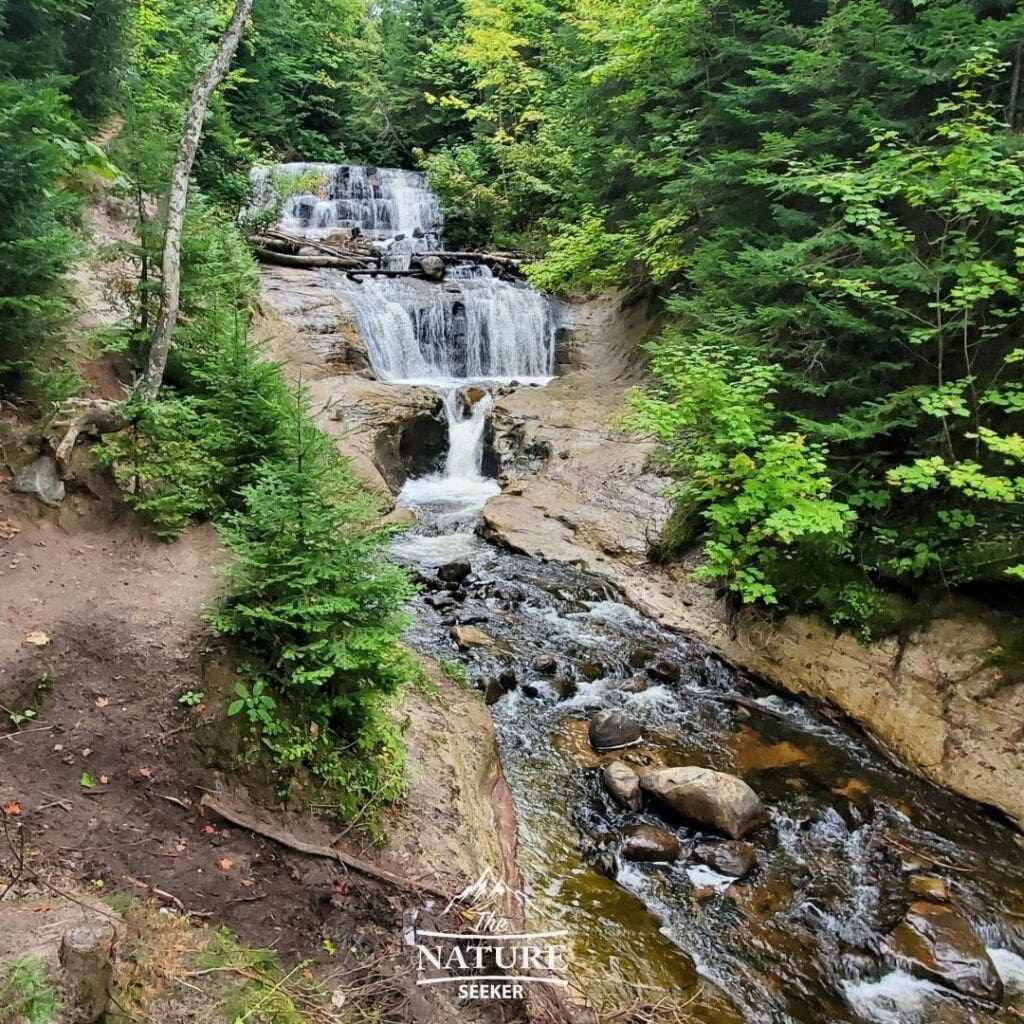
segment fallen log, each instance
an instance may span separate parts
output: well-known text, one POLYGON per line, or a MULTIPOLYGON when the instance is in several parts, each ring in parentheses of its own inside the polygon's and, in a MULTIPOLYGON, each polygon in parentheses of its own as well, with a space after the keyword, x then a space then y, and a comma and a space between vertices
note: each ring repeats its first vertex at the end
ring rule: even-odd
POLYGON ((403 877, 335 848, 307 842, 291 834, 283 827, 255 820, 240 810, 231 806, 223 799, 204 794, 199 803, 233 824, 277 843, 291 850, 310 856, 334 860, 360 873, 407 891, 435 896, 446 900, 450 895, 433 886, 403 877))
POLYGON ((331 255, 341 257, 365 257, 371 259, 379 259, 380 253, 371 246, 353 242, 343 245, 329 243, 322 240, 293 235, 276 228, 270 228, 264 233, 266 237, 281 243, 289 244, 297 250, 306 247, 311 247, 326 255, 331 255))
POLYGON ((275 251, 258 246, 254 251, 256 256, 261 262, 284 266, 304 268, 328 268, 350 270, 364 268, 368 259, 347 258, 325 255, 306 256, 294 255, 275 251))
POLYGON ((420 269, 393 269, 371 268, 349 270, 346 275, 350 277, 365 276, 375 277, 379 276, 392 277, 410 277, 426 279, 426 275, 420 269))
POLYGON ((434 251, 414 254, 418 258, 432 256, 447 261, 466 261, 503 264, 517 269, 533 258, 526 254, 517 254, 498 252, 455 251, 434 251))

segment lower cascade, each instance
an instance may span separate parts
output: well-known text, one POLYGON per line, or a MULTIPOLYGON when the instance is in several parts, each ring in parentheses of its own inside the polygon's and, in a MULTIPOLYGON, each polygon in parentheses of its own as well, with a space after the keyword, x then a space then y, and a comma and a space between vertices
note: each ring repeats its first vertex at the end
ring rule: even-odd
MULTIPOLYGON (((353 308, 376 377, 395 386, 427 385, 436 391, 449 433, 446 456, 434 472, 406 481, 397 499, 416 512, 417 524, 393 544, 396 556, 416 569, 426 589, 408 641, 441 662, 458 660, 490 705, 518 818, 518 860, 526 881, 526 927, 566 931, 564 954, 583 996, 631 1006, 646 986, 663 993, 687 1020, 732 1024, 1003 1024, 1020 1018, 1014 1004, 1024 992, 1024 897, 1012 833, 974 806, 902 772, 850 729, 736 671, 702 648, 626 606, 612 585, 583 571, 500 550, 475 535, 481 507, 501 489, 484 471, 493 385, 545 385, 552 377, 559 312, 545 296, 468 260, 455 263, 440 282, 324 271, 326 283, 353 308)), ((325 165, 290 165, 295 173, 319 173, 323 186, 317 193, 290 197, 283 208, 286 227, 315 237, 353 228, 392 251, 396 268, 417 252, 444 251, 440 209, 421 175, 405 171, 325 165)), ((253 174, 261 188, 271 180, 270 171, 253 174)))

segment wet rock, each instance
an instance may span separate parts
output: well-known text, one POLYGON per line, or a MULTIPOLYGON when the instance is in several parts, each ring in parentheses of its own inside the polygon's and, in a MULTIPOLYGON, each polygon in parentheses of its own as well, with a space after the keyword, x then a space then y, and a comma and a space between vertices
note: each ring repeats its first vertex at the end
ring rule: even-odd
POLYGON ((645 691, 648 687, 648 679, 641 675, 635 675, 629 679, 621 682, 619 688, 622 692, 629 693, 639 693, 645 691))
POLYGON ((465 416, 470 414, 475 406, 489 393, 480 387, 472 386, 468 386, 459 391, 458 396, 458 402, 461 414, 465 416))
POLYGON ((494 646, 494 640, 475 626, 468 625, 455 625, 449 633, 460 649, 479 648, 490 648, 494 646))
POLYGON ((595 681, 603 677, 606 673, 606 668, 600 661, 584 661, 579 667, 579 673, 586 681, 595 681))
POLYGON ((492 677, 488 677, 479 680, 477 685, 484 697, 485 704, 488 706, 495 704, 505 692, 496 678, 492 677))
POLYGON ((391 525, 405 527, 410 527, 416 523, 416 515, 414 511, 402 505, 396 505, 392 511, 383 517, 381 521, 382 525, 391 525))
POLYGON ((635 811, 640 809, 641 801, 640 780, 636 772, 622 761, 615 760, 606 764, 602 770, 601 777, 604 787, 616 802, 630 810, 635 811))
POLYGON ((755 865, 757 860, 755 848, 751 844, 740 841, 725 841, 723 842, 701 842, 694 847, 693 854, 697 860, 711 867, 719 873, 742 879, 755 865))
POLYGON ((460 625, 479 625, 488 622, 488 616, 469 612, 456 615, 456 623, 460 625))
POLYGON ((446 583, 459 583, 466 579, 471 573, 471 565, 469 561, 464 559, 459 559, 448 563, 438 568, 437 575, 438 579, 446 583))
POLYGON ((949 901, 950 896, 948 887, 942 879, 931 875, 913 875, 908 881, 908 887, 914 895, 936 903, 945 903, 949 901))
POLYGON ((550 680, 550 685, 556 694, 559 700, 566 700, 575 695, 577 689, 576 684, 572 679, 564 676, 560 676, 550 680))
POLYGON ((641 778, 642 789, 683 818, 719 830, 737 840, 769 821, 768 812, 761 800, 743 780, 735 776, 696 766, 685 766, 651 771, 641 778))
POLYGON ((65 496, 65 486, 63 481, 59 478, 55 458, 47 456, 41 456, 22 468, 16 475, 11 485, 13 491, 30 494, 46 505, 56 507, 62 502, 65 496))
POLYGON ((553 654, 549 653, 543 653, 534 657, 531 662, 531 668, 540 675, 547 676, 552 676, 558 671, 559 665, 557 657, 553 654))
POLYGON ((680 845, 676 836, 667 830, 645 824, 640 824, 626 828, 623 833, 621 848, 622 856, 628 860, 638 862, 669 861, 677 859, 680 853, 680 845))
POLYGON ((608 750, 628 746, 639 741, 641 737, 641 728, 638 722, 621 712, 613 709, 599 711, 590 719, 588 733, 590 744, 596 750, 608 750))
POLYGON ((444 279, 445 275, 445 265, 441 258, 434 256, 425 256, 420 259, 420 264, 424 277, 432 281, 440 281, 444 279))
POLYGON ((510 691, 516 687, 518 683, 518 677, 516 671, 510 667, 502 669, 497 678, 497 679, 504 693, 510 691))
POLYGON ((887 938, 886 949, 901 966, 918 976, 976 998, 999 1001, 1003 992, 1002 982, 981 940, 966 920, 952 907, 919 901, 910 906, 904 919, 887 938))
POLYGON ((648 662, 652 659, 653 655, 652 651, 646 648, 636 648, 629 653, 628 662, 630 668, 636 670, 645 668, 648 662))
POLYGON ((667 658, 660 658, 647 666, 647 673, 653 678, 660 681, 669 682, 674 682, 679 680, 681 676, 681 668, 679 664, 667 658))
POLYGON ((445 593, 435 594, 429 595, 424 598, 424 603, 438 610, 444 610, 452 608, 456 605, 456 600, 449 594, 445 593))

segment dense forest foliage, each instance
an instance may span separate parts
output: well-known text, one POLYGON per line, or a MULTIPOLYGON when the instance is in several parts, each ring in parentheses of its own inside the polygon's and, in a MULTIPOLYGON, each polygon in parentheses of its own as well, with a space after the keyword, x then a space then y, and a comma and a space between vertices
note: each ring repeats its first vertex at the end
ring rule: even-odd
MULTIPOLYGON (((1024 255, 1021 141, 1024 10, 1011 0, 729 0, 546 0, 389 0, 257 0, 235 64, 207 119, 190 230, 192 297, 206 319, 189 316, 172 380, 180 410, 163 409, 136 450, 111 452, 120 469, 152 482, 137 499, 169 533, 194 516, 229 511, 249 485, 251 455, 237 437, 197 461, 217 399, 205 360, 227 358, 248 302, 244 253, 235 253, 238 274, 211 291, 211 247, 232 248, 231 220, 245 204, 252 162, 299 157, 425 167, 444 200, 452 242, 525 248, 542 257, 528 271, 535 285, 557 291, 620 285, 655 302, 662 329, 649 345, 651 382, 628 413, 632 427, 660 437, 677 507, 654 553, 668 559, 700 542, 707 558, 700 572, 748 602, 819 611, 866 634, 888 630, 953 587, 1012 602, 1024 577, 1021 302, 1024 255), (187 469, 188 490, 160 486, 172 459, 187 469), (232 491, 210 485, 232 466, 232 491)), ((138 203, 144 269, 160 234, 143 197, 161 193, 188 86, 230 11, 220 0, 31 0, 16 4, 0 4, 0 340, 0 370, 7 385, 60 397, 74 384, 44 352, 67 311, 62 274, 74 254, 77 199, 94 174, 116 174, 138 203), (106 158, 87 141, 113 115, 124 119, 106 158)), ((151 316, 152 278, 142 275, 133 352, 151 316)))

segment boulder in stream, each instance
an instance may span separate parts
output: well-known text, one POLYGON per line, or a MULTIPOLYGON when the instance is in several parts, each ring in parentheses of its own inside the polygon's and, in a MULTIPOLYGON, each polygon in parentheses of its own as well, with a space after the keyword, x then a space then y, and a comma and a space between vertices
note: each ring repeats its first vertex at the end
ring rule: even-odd
POLYGON ((640 786, 659 802, 683 818, 725 833, 736 840, 768 822, 769 816, 767 809, 755 792, 741 778, 698 766, 686 766, 654 770, 643 775, 640 786))
POLYGON ((486 677, 478 681, 477 688, 482 692, 486 706, 490 706, 494 704, 503 696, 504 692, 500 683, 495 677, 486 677))
POLYGON ((920 901, 910 906, 903 920, 889 935, 885 945, 886 951, 893 956, 899 965, 911 973, 969 996, 999 1002, 1003 993, 1003 985, 983 942, 959 912, 949 906, 920 901))
POLYGON ((467 649, 475 647, 484 648, 490 648, 494 646, 494 640, 476 626, 468 625, 455 625, 449 633, 460 649, 467 649))
POLYGON ((601 777, 604 787, 616 802, 630 810, 635 811, 640 809, 641 801, 640 780, 636 772, 622 761, 614 760, 605 765, 602 770, 601 777))
POLYGON ((647 673, 653 678, 662 682, 677 682, 681 677, 681 666, 676 662, 667 658, 659 658, 647 666, 647 673))
POLYGON ((591 746, 597 751, 616 749, 637 743, 641 738, 641 728, 638 722, 616 709, 597 711, 590 720, 588 734, 591 746))
POLYGON ((559 665, 558 659, 554 654, 545 652, 534 657, 531 662, 531 668, 540 675, 545 676, 553 676, 558 671, 559 665))
POLYGON ((749 843, 736 840, 714 842, 701 842, 696 845, 693 852, 695 859, 709 866, 719 873, 741 879, 756 865, 756 849, 749 843))
POLYGON ((458 559, 441 566, 437 569, 437 576, 439 580, 448 583, 458 583, 466 579, 472 571, 470 561, 463 559, 458 559))
POLYGON ((672 861, 678 858, 680 853, 680 844, 676 836, 665 829, 646 824, 638 824, 624 829, 621 844, 621 854, 627 860, 638 862, 672 861))
POLYGON ((436 256, 423 256, 420 261, 421 270, 425 278, 432 281, 440 281, 444 279, 445 275, 445 265, 442 259, 436 256))

